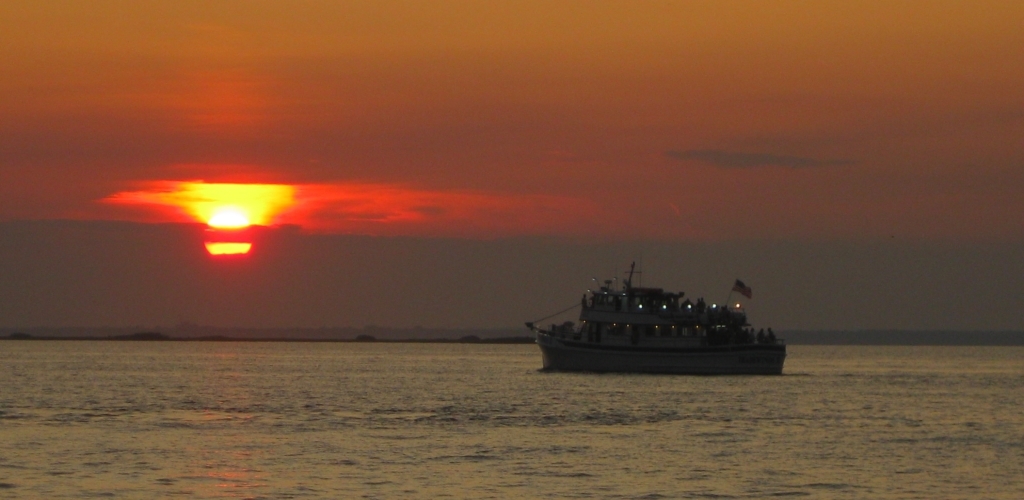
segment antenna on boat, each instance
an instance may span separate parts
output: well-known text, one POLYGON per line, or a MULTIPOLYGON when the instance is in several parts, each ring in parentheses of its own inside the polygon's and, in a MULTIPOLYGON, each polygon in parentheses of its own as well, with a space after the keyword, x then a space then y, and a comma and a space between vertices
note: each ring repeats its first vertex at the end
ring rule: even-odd
POLYGON ((639 269, 636 274, 638 275, 639 279, 639 285, 642 289, 643 285, 643 281, 642 279, 643 273, 643 253, 641 250, 639 261, 639 269))
POLYGON ((635 261, 631 263, 631 265, 628 276, 625 281, 625 285, 627 290, 631 288, 632 288, 632 278, 634 274, 635 262, 635 261))

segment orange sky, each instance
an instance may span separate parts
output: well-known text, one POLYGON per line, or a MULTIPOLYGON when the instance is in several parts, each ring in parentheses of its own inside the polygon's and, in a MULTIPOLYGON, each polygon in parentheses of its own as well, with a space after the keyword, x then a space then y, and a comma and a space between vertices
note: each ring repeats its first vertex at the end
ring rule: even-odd
POLYGON ((0 219, 121 219, 163 222, 178 220, 157 210, 101 202, 120 193, 140 192, 162 182, 194 181, 296 185, 308 201, 281 221, 319 232, 483 238, 536 234, 677 240, 822 239, 1024 240, 1024 200, 1024 2, 441 2, 47 2, 14 0, 0 6, 0 219))

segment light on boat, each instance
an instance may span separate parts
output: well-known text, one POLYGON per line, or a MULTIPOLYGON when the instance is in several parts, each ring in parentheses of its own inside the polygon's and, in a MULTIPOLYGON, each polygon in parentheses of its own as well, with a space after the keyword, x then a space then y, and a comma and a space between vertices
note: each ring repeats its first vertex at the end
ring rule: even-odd
POLYGON ((740 303, 738 303, 734 306, 737 308, 740 308, 741 307, 740 303))

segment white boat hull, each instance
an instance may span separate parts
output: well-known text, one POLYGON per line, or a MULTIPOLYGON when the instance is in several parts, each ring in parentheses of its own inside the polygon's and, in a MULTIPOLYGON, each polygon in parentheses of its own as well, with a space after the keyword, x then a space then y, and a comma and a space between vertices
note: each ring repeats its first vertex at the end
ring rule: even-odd
POLYGON ((544 332, 537 332, 537 343, 543 353, 543 366, 545 370, 566 371, 651 373, 684 374, 744 374, 777 375, 782 373, 786 350, 784 344, 754 344, 692 347, 667 349, 658 347, 611 345, 560 338, 544 332))

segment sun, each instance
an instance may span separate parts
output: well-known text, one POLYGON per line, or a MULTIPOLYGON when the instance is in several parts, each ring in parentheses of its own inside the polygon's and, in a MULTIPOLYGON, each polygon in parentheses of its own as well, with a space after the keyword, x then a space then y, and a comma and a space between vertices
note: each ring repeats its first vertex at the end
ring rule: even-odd
POLYGON ((201 181, 156 181, 148 185, 147 189, 117 193, 105 199, 109 202, 120 203, 158 205, 177 208, 191 219, 207 224, 204 241, 207 252, 214 256, 237 256, 249 254, 254 244, 254 238, 262 229, 274 223, 276 218, 295 204, 296 186, 279 184, 205 183, 201 181))
POLYGON ((227 256, 248 254, 252 247, 252 243, 244 242, 206 242, 205 247, 210 255, 217 256, 227 256))
POLYGON ((251 226, 251 221, 244 209, 234 205, 219 206, 212 209, 212 214, 207 221, 208 226, 205 245, 209 254, 215 256, 247 255, 252 247, 251 234, 247 228, 251 226))
POLYGON ((207 223, 210 227, 222 229, 231 229, 244 228, 251 225, 249 218, 242 210, 237 207, 231 206, 218 208, 209 219, 207 223))

